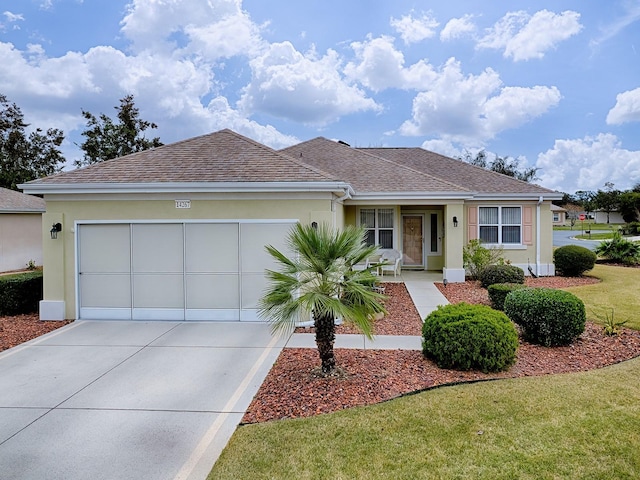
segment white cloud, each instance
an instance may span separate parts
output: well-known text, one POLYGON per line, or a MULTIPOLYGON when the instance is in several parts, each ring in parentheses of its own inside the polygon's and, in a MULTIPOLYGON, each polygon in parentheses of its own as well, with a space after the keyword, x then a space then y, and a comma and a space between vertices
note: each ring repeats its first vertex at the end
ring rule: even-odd
POLYGON ((527 60, 535 58, 543 58, 545 53, 549 50, 555 48, 557 44, 580 32, 583 26, 579 22, 580 14, 573 11, 566 11, 559 14, 542 9, 531 16, 524 11, 509 12, 491 28, 487 30, 487 34, 477 42, 477 48, 504 49, 503 55, 507 58, 511 57, 514 61, 527 60))
POLYGON ((574 139, 556 140, 553 148, 539 155, 537 161, 537 165, 541 184, 549 188, 571 193, 580 190, 596 190, 602 188, 606 182, 612 182, 617 189, 624 190, 630 188, 640 180, 640 151, 630 151, 622 148, 621 143, 615 135, 602 133, 594 137, 585 137, 581 139, 574 139))
POLYGON ((420 18, 414 18, 412 14, 405 15, 398 19, 392 17, 389 24, 398 32, 405 43, 406 44, 416 43, 434 36, 435 34, 435 29, 440 25, 430 14, 424 13, 420 18))
POLYGON ((425 149, 446 156, 453 158, 460 158, 463 154, 463 150, 458 146, 449 140, 441 139, 432 139, 423 142, 421 146, 425 149))
POLYGON ((607 124, 621 124, 636 121, 640 121, 640 88, 636 88, 619 94, 616 97, 616 104, 608 113, 606 120, 607 124))
POLYGON ((24 21, 24 17, 23 14, 15 14, 9 11, 4 11, 3 14, 6 19, 6 21, 11 22, 9 23, 20 21, 24 21))
POLYGON ((628 26, 640 20, 640 4, 633 2, 625 2, 621 5, 625 10, 624 14, 602 28, 600 34, 597 38, 590 40, 590 47, 597 47, 601 44, 616 36, 628 26))
POLYGON ((124 35, 132 42, 131 46, 134 52, 150 51, 174 54, 177 46, 179 53, 194 53, 210 60, 255 52, 263 43, 259 27, 252 22, 247 12, 241 9, 242 0, 220 0, 198 1, 170 0, 133 0, 128 9, 128 13, 121 22, 124 35), (187 45, 181 45, 175 40, 181 35, 185 36, 184 41, 187 45), (186 52, 180 50, 186 47, 186 52))
POLYGON ((475 32, 476 28, 475 24, 472 21, 472 15, 467 14, 460 18, 453 18, 447 22, 447 23, 440 33, 440 41, 450 41, 461 38, 466 35, 471 35, 475 32))
POLYGON ((379 111, 380 107, 360 89, 346 82, 339 73, 340 62, 335 51, 329 50, 325 56, 317 59, 314 51, 304 55, 297 51, 290 42, 273 43, 264 54, 250 61, 253 77, 251 82, 245 89, 239 104, 244 111, 248 113, 259 111, 311 125, 323 125, 335 121, 343 115, 363 111, 379 111))
POLYGON ((462 142, 482 142, 490 139, 503 130, 517 127, 542 114, 559 103, 561 96, 556 87, 535 86, 530 88, 520 87, 504 87, 498 73, 488 67, 479 75, 463 75, 459 62, 451 57, 438 74, 436 80, 413 98, 412 119, 405 122, 400 128, 400 134, 413 136, 426 135, 438 135, 446 139, 462 142))
POLYGON ((355 42, 351 44, 356 56, 357 63, 353 62, 348 63, 344 70, 348 77, 357 81, 376 92, 389 88, 408 89, 419 89, 424 88, 435 79, 436 75, 432 67, 422 60, 406 69, 404 65, 405 61, 403 53, 394 47, 392 37, 382 36, 377 38, 369 38, 363 42, 355 42))

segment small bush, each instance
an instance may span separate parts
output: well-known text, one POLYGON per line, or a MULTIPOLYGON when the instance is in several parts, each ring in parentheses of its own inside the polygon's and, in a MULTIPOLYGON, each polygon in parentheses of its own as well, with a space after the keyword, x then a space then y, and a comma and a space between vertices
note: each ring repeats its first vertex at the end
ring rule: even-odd
POLYGON ((610 241, 603 241, 596 247, 595 252, 597 255, 614 262, 619 262, 628 265, 634 265, 640 263, 640 243, 633 242, 626 239, 618 232, 614 232, 613 237, 610 241))
POLYGON ((481 272, 480 277, 481 284, 483 288, 487 288, 491 285, 498 283, 515 283, 524 284, 524 271, 520 268, 513 265, 489 265, 481 272))
POLYGON ((502 247, 492 247, 488 248, 483 246, 481 240, 475 239, 470 241, 463 249, 463 265, 466 270, 468 277, 473 280, 478 280, 483 270, 489 265, 500 264, 504 264, 503 251, 502 247))
POLYGON ((427 317, 423 326, 423 355, 433 360, 439 367, 466 370, 478 369, 484 372, 495 372, 508 369, 514 362, 518 343, 518 337, 514 326, 504 313, 494 310, 487 306, 461 303, 453 305, 441 306, 427 317))
POLYGON ((504 310, 508 317, 522 328, 524 339, 532 343, 547 346, 557 346, 568 345, 583 333, 585 329, 586 316, 584 303, 577 297, 569 292, 545 288, 527 288, 514 291, 508 294, 504 303, 504 310))
POLYGON ((30 273, 0 276, 0 315, 16 315, 37 312, 40 300, 42 299, 43 285, 42 271, 28 272, 30 273))
POLYGON ((563 276, 581 276, 585 271, 593 269, 597 257, 594 252, 584 247, 575 245, 569 245, 557 248, 554 252, 553 257, 557 272, 563 276))
POLYGON ((504 302, 508 294, 513 291, 518 289, 527 288, 525 285, 518 283, 498 283, 488 286, 488 293, 491 303, 492 308, 502 311, 504 310, 504 302))

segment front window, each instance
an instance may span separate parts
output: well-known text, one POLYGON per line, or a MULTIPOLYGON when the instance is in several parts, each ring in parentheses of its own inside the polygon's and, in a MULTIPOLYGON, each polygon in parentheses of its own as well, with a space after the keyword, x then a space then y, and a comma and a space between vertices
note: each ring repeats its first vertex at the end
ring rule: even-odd
POLYGON ((360 210, 360 225, 367 229, 367 234, 366 241, 367 245, 377 245, 383 248, 393 248, 394 226, 394 208, 364 208, 360 210))
POLYGON ((483 243, 494 244, 521 244, 522 219, 522 214, 521 207, 479 207, 479 238, 483 243))

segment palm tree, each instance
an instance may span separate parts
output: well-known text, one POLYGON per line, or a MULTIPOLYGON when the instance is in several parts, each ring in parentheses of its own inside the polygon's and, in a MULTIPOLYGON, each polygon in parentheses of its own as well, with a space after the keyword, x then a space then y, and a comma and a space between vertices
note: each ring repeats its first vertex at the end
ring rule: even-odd
POLYGON ((335 359, 333 349, 335 338, 335 319, 340 318, 357 326, 368 338, 372 337, 373 315, 386 312, 381 302, 385 298, 374 289, 377 279, 372 273, 373 267, 363 270, 353 271, 352 266, 375 254, 377 247, 365 245, 365 229, 348 226, 342 230, 334 230, 326 225, 316 226, 297 224, 288 235, 288 245, 295 254, 295 258, 290 258, 271 246, 265 247, 279 265, 279 271, 267 270, 266 274, 269 281, 269 286, 260 301, 260 314, 271 323, 272 331, 290 332, 294 329, 300 314, 312 312, 316 335, 316 341, 322 365, 322 375, 329 376, 335 373, 335 359))

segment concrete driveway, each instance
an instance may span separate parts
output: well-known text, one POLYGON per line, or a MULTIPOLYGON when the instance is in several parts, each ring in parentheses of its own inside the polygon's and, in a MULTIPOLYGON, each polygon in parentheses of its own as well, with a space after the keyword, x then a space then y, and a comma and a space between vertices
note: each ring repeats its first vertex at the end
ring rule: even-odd
POLYGON ((0 477, 10 479, 110 479, 204 479, 241 419, 243 414, 287 339, 271 336, 267 324, 256 323, 102 322, 78 321, 56 331, 0 354, 0 477))

